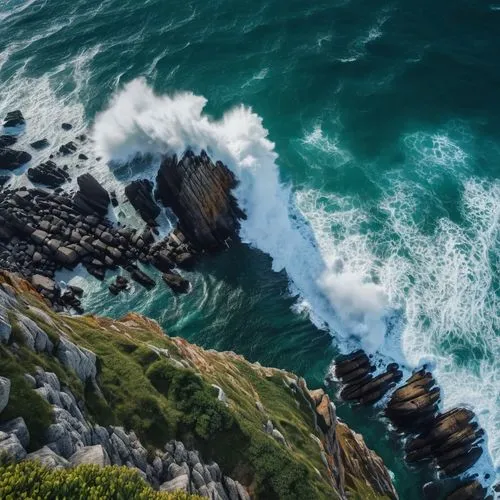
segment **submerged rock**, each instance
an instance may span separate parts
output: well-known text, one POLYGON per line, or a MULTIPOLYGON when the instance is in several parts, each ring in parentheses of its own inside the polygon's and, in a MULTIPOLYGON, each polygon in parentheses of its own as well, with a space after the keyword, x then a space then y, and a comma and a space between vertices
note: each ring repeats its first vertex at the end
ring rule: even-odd
POLYGON ((4 122, 3 126, 6 128, 19 126, 25 124, 25 120, 20 110, 16 110, 14 111, 8 112, 5 118, 4 117, 4 122))

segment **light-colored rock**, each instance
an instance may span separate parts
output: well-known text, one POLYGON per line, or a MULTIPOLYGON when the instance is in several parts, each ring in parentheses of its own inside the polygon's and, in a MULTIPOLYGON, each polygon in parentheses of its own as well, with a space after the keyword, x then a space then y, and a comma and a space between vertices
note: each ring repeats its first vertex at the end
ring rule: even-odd
POLYGON ((6 344, 7 344, 10 339, 12 329, 9 321, 7 311, 0 305, 0 342, 6 344))
POLYGON ((197 471, 193 469, 191 472, 191 479, 193 483, 194 486, 197 490, 203 486, 205 486, 205 481, 202 475, 197 471))
POLYGON ((287 446, 287 443, 285 438, 279 430, 275 429, 273 429, 272 433, 272 437, 281 444, 285 446, 287 446))
POLYGON ((52 353, 53 349, 53 345, 48 336, 34 321, 20 313, 17 313, 16 316, 20 333, 22 336, 26 345, 31 349, 37 352, 45 352, 52 353))
POLYGON ((34 389, 37 386, 35 378, 31 375, 27 373, 25 373, 24 376, 24 378, 29 385, 34 389))
POLYGON ((30 438, 29 432, 24 420, 22 417, 19 417, 4 423, 0 425, 0 431, 8 434, 12 434, 16 435, 19 441, 24 448, 27 448, 29 444, 30 438))
POLYGON ((265 414, 265 409, 261 402, 257 400, 256 403, 256 408, 261 412, 265 414))
POLYGON ((160 491, 165 491, 170 492, 178 490, 187 491, 189 494, 190 490, 189 478, 188 475, 182 475, 164 483, 160 487, 160 491))
POLYGON ((212 384, 212 388, 213 386, 218 392, 218 400, 222 402, 227 405, 228 404, 228 400, 226 395, 222 388, 219 386, 215 384, 212 384))
POLYGON ((221 480, 221 472, 219 467, 217 463, 214 462, 205 466, 209 472, 213 482, 214 481, 217 482, 221 480))
POLYGON ((178 476, 187 475, 189 476, 190 472, 190 470, 187 464, 186 463, 182 463, 179 465, 175 463, 173 463, 169 466, 167 474, 167 478, 172 479, 178 477, 178 476))
POLYGON ((3 434, 9 436, 5 439, 0 440, 0 456, 4 454, 8 457, 12 459, 17 462, 23 460, 26 456, 26 452, 24 448, 15 434, 9 434, 5 433, 3 434))
POLYGON ((47 446, 45 446, 38 450, 27 455, 26 458, 28 460, 38 461, 44 466, 49 468, 56 469, 66 468, 69 466, 69 462, 65 459, 57 454, 47 446))
POLYGON ((241 500, 250 500, 250 496, 246 489, 238 482, 236 482, 236 486, 238 490, 239 496, 241 500))
POLYGON ((105 466, 111 464, 109 457, 106 451, 102 445, 96 445, 92 446, 86 446, 76 451, 69 459, 71 466, 75 466, 83 464, 95 464, 101 466, 105 466))
POLYGON ((230 500, 239 500, 239 496, 237 487, 235 481, 228 477, 224 476, 223 479, 223 484, 228 495, 230 500))
POLYGON ((272 420, 267 420, 266 424, 264 429, 267 434, 272 434, 274 427, 271 421, 272 420))
POLYGON ((125 462, 127 461, 130 455, 130 450, 118 436, 115 432, 111 436, 111 444, 118 454, 121 460, 125 462))
POLYGON ((10 380, 4 377, 0 377, 0 413, 4 410, 7 405, 9 400, 11 384, 10 380))
POLYGON ((49 443, 48 446, 56 453, 61 455, 65 458, 69 458, 76 450, 71 434, 71 431, 61 423, 57 423, 50 425, 46 432, 46 438, 49 443))
POLYGON ((84 348, 78 347, 67 339, 61 337, 60 341, 57 348, 56 355, 60 362, 65 366, 73 370, 82 381, 86 381, 88 379, 94 379, 97 373, 96 364, 96 355, 92 352, 84 348))

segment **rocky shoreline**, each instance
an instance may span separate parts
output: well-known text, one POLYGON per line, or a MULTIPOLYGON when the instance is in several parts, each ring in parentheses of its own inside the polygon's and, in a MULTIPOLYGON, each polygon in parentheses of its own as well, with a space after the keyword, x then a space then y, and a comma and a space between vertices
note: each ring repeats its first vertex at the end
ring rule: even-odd
MULTIPOLYGON (((483 453, 484 432, 476 421, 476 416, 472 410, 463 407, 451 409, 443 413, 439 413, 440 390, 430 372, 424 367, 414 372, 404 384, 395 389, 397 383, 401 381, 403 374, 396 363, 389 364, 384 372, 376 376, 372 375, 375 369, 366 353, 360 350, 339 358, 335 361, 334 369, 335 377, 341 384, 340 399, 361 405, 371 405, 379 401, 385 396, 390 394, 385 406, 384 415, 401 436, 406 438, 405 451, 407 464, 427 463, 436 468, 443 481, 437 481, 424 486, 423 494, 430 499, 441 497, 451 500, 493 500, 476 476, 466 474, 474 466, 483 453)), ((496 485, 494 491, 500 490, 500 485, 496 485)))
MULTIPOLYGON (((54 160, 78 153, 78 146, 76 142, 70 141, 50 156, 50 160, 28 169, 26 176, 36 187, 7 188, 9 177, 4 177, 4 185, 0 189, 0 267, 20 274, 29 279, 56 310, 68 308, 81 313, 81 290, 68 288, 62 293, 59 284, 54 281, 55 273, 62 269, 72 269, 81 264, 92 276, 103 281, 107 271, 120 269, 128 273, 128 277, 120 276, 108 286, 113 296, 128 288, 128 280, 132 279, 149 290, 157 285, 155 280, 139 267, 139 263, 153 266, 163 273, 163 280, 175 293, 187 293, 190 285, 175 269, 189 267, 197 254, 224 249, 229 240, 237 238, 240 219, 245 217, 230 192, 236 185, 236 180, 228 168, 218 160, 215 164, 203 150, 198 156, 188 150, 179 160, 176 155, 165 156, 158 172, 155 190, 153 183, 146 179, 132 181, 124 190, 125 196, 146 224, 142 229, 111 222, 107 215, 111 205, 118 206, 117 193, 110 193, 89 173, 77 177, 79 190, 74 192, 65 191, 61 186, 70 180, 66 166, 58 166, 54 160), (178 219, 178 227, 166 238, 159 241, 156 220, 163 207, 169 207, 178 219)), ((15 135, 0 136, 0 170, 12 170, 31 160, 29 153, 13 150, 8 147, 15 143, 15 135)), ((24 125, 25 121, 20 111, 13 111, 5 117, 4 128, 24 125)), ((44 139, 31 144, 35 148, 48 146, 48 141, 44 139)), ((88 140, 84 134, 76 137, 77 143, 88 140)), ((71 130, 71 124, 62 124, 65 130, 71 130)), ((79 159, 89 159, 81 153, 79 159)))

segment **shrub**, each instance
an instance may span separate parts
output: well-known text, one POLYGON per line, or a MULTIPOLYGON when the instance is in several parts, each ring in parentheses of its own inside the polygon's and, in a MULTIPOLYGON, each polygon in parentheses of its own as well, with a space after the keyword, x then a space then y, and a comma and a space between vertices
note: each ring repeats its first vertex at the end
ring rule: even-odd
POLYGON ((54 500, 64 498, 94 500, 118 499, 137 500, 179 500, 200 499, 200 497, 191 495, 180 491, 171 493, 154 491, 140 476, 137 471, 124 467, 111 466, 101 467, 94 465, 81 465, 72 469, 53 470, 44 467, 37 462, 24 461, 17 464, 4 465, 0 466, 0 498, 7 500, 16 500, 20 498, 42 498, 46 500, 54 500))
POLYGON ((147 376, 155 388, 161 393, 174 402, 176 409, 182 412, 181 424, 185 433, 193 432, 198 438, 208 439, 218 432, 231 428, 234 422, 231 414, 224 404, 217 400, 214 394, 213 389, 191 370, 176 368, 165 360, 154 362, 147 371, 147 376))

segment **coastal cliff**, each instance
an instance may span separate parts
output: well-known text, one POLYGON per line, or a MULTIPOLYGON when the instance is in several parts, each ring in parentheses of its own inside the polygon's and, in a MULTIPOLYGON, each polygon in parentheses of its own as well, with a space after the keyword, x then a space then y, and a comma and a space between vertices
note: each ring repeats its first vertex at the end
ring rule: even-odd
MULTIPOLYGON (((389 473, 378 456, 367 448, 361 436, 350 429, 336 416, 335 407, 323 389, 309 390, 304 380, 291 373, 250 363, 236 353, 205 350, 182 339, 168 337, 156 322, 134 313, 117 320, 89 315, 77 317, 54 312, 29 283, 17 275, 2 271, 0 275, 0 455, 22 464, 27 460, 39 460, 44 467, 76 471, 94 464, 106 468, 110 465, 127 466, 137 481, 146 481, 152 489, 139 498, 153 498, 156 490, 166 493, 181 490, 190 495, 236 500, 250 498, 375 498, 397 498, 389 473)), ((0 488, 10 487, 0 481, 0 488)))

